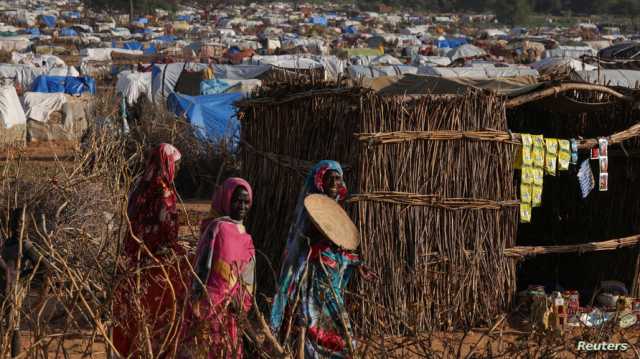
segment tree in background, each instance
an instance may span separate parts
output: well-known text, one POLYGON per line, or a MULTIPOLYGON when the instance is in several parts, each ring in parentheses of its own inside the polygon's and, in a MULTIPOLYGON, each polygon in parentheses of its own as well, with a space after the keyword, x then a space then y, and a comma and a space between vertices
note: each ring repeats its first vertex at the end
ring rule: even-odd
POLYGON ((509 25, 526 25, 528 21, 528 18, 532 11, 531 5, 529 0, 497 0, 494 6, 494 10, 499 22, 509 25))

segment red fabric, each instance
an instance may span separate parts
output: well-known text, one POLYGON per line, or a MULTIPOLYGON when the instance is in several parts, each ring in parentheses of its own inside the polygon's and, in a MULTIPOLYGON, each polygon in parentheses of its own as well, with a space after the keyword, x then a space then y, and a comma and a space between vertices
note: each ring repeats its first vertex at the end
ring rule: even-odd
POLYGON ((167 336, 175 336, 179 329, 180 298, 184 298, 186 290, 186 272, 180 268, 188 268, 184 251, 176 244, 179 225, 176 203, 176 194, 173 188, 173 182, 175 174, 175 162, 182 157, 176 148, 168 144, 162 144, 152 152, 143 175, 136 184, 129 197, 128 215, 131 225, 131 232, 124 242, 124 251, 128 271, 115 290, 114 311, 117 323, 113 332, 114 345, 122 356, 140 357, 136 351, 142 344, 137 341, 143 338, 140 319, 143 315, 139 310, 143 310, 146 318, 150 321, 146 325, 152 339, 152 346, 155 355, 167 336), (139 267, 144 267, 140 275, 140 285, 142 293, 139 307, 131 301, 136 290, 136 279, 135 270, 139 267), (146 251, 140 251, 140 261, 138 255, 139 246, 134 236, 144 243, 149 250, 164 266, 167 274, 147 255, 146 251), (170 323, 174 324, 172 331, 168 332, 170 323), (172 249, 160 255, 163 249, 172 249), (170 290, 172 285, 175 297, 170 290))
MULTIPOLYGON (((328 166, 323 166, 317 171, 314 177, 314 184, 317 189, 322 192, 324 191, 324 187, 323 183, 324 175, 330 170, 332 170, 332 168, 328 166)), ((338 201, 343 201, 346 197, 348 192, 346 187, 342 183, 338 189, 338 201)))
POLYGON ((317 327, 309 327, 308 332, 310 339, 321 345, 323 347, 327 348, 336 352, 340 352, 344 350, 346 343, 342 337, 338 333, 327 331, 317 327))
MULTIPOLYGON (((179 225, 176 202, 177 197, 173 187, 173 182, 175 174, 175 162, 179 160, 181 156, 176 148, 168 144, 161 144, 152 154, 148 162, 144 173, 135 186, 129 197, 128 214, 132 229, 133 236, 129 235, 125 240, 124 245, 125 254, 133 261, 137 260, 139 245, 134 236, 144 243, 151 253, 156 253, 161 247, 176 248, 176 242, 179 225)), ((146 253, 144 251, 140 254, 144 257, 146 253)))

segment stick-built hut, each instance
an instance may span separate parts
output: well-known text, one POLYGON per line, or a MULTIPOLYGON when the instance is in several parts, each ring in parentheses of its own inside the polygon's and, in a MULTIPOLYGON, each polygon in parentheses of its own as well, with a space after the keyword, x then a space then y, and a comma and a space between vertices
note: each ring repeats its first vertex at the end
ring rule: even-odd
POLYGON ((321 159, 336 159, 347 166, 346 179, 352 195, 347 205, 362 233, 362 255, 369 266, 380 275, 380 282, 358 282, 350 298, 352 319, 361 331, 400 334, 408 331, 467 327, 488 323, 512 307, 517 290, 536 283, 581 290, 582 303, 590 301, 589 294, 602 279, 620 279, 637 295, 640 251, 640 202, 635 191, 640 183, 640 164, 637 158, 640 116, 630 91, 573 83, 539 84, 529 78, 504 81, 446 80, 406 75, 400 82, 386 80, 363 87, 288 85, 264 91, 241 105, 243 174, 253 185, 256 193, 249 227, 257 246, 272 262, 273 271, 263 272, 261 288, 270 295, 298 192, 311 165, 321 159), (581 160, 587 157, 590 148, 597 145, 596 137, 608 137, 611 148, 609 192, 592 192, 585 200, 580 197, 575 168, 544 179, 543 206, 534 210, 531 224, 519 224, 519 174, 513 165, 521 145, 520 132, 578 140, 581 160))

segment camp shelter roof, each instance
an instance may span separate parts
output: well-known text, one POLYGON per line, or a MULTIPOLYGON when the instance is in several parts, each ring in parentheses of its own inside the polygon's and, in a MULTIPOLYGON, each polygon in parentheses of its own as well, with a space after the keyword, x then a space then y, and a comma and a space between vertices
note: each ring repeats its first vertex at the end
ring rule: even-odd
POLYGON ((49 93, 62 92, 74 95, 79 95, 85 92, 89 92, 91 94, 95 94, 96 90, 96 81, 88 76, 78 77, 51 76, 41 75, 35 79, 31 88, 31 91, 49 93))
POLYGON ((127 103, 130 105, 134 104, 141 96, 146 96, 151 101, 151 72, 139 72, 123 71, 118 74, 116 86, 116 91, 121 94, 127 99, 127 103))
POLYGON ((505 67, 489 66, 465 67, 455 67, 449 68, 426 66, 421 66, 418 70, 417 74, 422 75, 434 76, 450 78, 459 77, 479 79, 504 78, 508 77, 531 76, 537 77, 539 75, 537 71, 528 67, 512 66, 505 67))
POLYGON ((623 87, 630 88, 636 88, 640 87, 640 71, 633 70, 602 69, 598 71, 576 71, 570 75, 572 80, 602 85, 623 87))
POLYGON ((577 59, 585 55, 592 56, 596 54, 596 51, 592 48, 588 46, 559 46, 559 47, 545 51, 545 57, 559 57, 564 58, 568 57, 577 59))
POLYGON ((292 55, 283 55, 279 56, 275 55, 273 56, 253 56, 250 62, 255 65, 261 65, 266 64, 288 69, 310 69, 321 68, 322 64, 315 60, 307 57, 292 55))
POLYGON ((402 61, 388 54, 378 56, 354 56, 351 60, 352 64, 357 65, 369 66, 372 65, 403 65, 402 61))
POLYGON ((447 53, 447 57, 448 57, 453 61, 463 58, 468 58, 479 57, 487 55, 486 51, 473 45, 469 44, 465 44, 451 50, 447 53))
POLYGON ((26 123, 26 117, 22 106, 18 97, 14 86, 2 86, 0 89, 0 124, 3 124, 5 128, 10 128, 16 125, 21 125, 26 123))
POLYGON ((599 57, 610 59, 608 58, 630 59, 638 57, 640 54, 640 42, 622 42, 603 49, 598 52, 599 57))
POLYGON ((174 63, 172 64, 155 64, 152 71, 152 92, 154 101, 159 101, 167 97, 174 89, 183 70, 196 71, 202 71, 211 66, 215 78, 224 79, 232 79, 239 80, 256 78, 271 69, 272 65, 210 65, 198 63, 174 63))
POLYGON ((536 78, 532 76, 526 76, 507 78, 492 79, 456 78, 444 78, 432 76, 427 76, 407 74, 395 81, 383 78, 376 79, 369 83, 368 86, 378 91, 380 95, 414 95, 437 94, 447 94, 462 95, 470 89, 488 90, 499 95, 510 96, 516 96, 530 92, 541 87, 543 85, 537 82, 536 78))
POLYGON ((399 76, 407 73, 411 73, 413 74, 417 73, 418 69, 417 67, 406 65, 382 66, 361 66, 353 65, 348 68, 348 72, 351 78, 375 78, 383 76, 399 76))
POLYGON ((236 116, 236 109, 234 103, 242 98, 242 94, 236 93, 196 96, 190 96, 177 93, 172 93, 167 100, 167 105, 169 109, 179 116, 185 116, 189 121, 198 131, 202 137, 215 142, 222 140, 231 140, 231 143, 238 143, 240 124, 236 116))
POLYGON ((578 60, 570 58, 546 58, 529 65, 534 69, 542 74, 568 70, 578 71, 585 70, 589 71, 591 70, 595 70, 597 66, 590 65, 578 60))

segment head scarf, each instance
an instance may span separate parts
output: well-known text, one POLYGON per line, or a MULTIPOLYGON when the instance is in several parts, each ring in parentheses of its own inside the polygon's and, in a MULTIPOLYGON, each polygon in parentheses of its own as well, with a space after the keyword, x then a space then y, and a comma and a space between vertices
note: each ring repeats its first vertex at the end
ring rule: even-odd
POLYGON ((150 181, 155 177, 160 177, 165 183, 169 184, 173 182, 175 175, 175 163, 181 159, 181 154, 172 144, 162 143, 153 151, 147 163, 142 181, 150 181))
MULTIPOLYGON (((338 162, 331 160, 323 160, 319 162, 312 168, 305 181, 305 185, 301 194, 303 196, 302 201, 298 198, 298 207, 307 195, 313 193, 324 193, 323 182, 324 176, 327 172, 332 170, 337 172, 343 177, 343 172, 342 168, 338 162)), ((343 181, 338 190, 338 196, 337 200, 341 201, 345 199, 347 194, 347 189, 343 181)))
POLYGON ((138 211, 145 206, 145 202, 158 193, 163 190, 170 190, 175 177, 175 163, 181 159, 181 154, 178 149, 171 145, 166 143, 162 143, 153 150, 148 160, 142 177, 139 179, 129 197, 129 216, 132 217, 138 211))
POLYGON ((221 217, 228 217, 230 214, 231 201, 234 193, 238 187, 243 187, 248 192, 250 204, 253 200, 253 195, 251 186, 246 180, 236 177, 232 177, 225 180, 221 186, 219 186, 214 195, 212 201, 211 209, 208 216, 201 224, 201 229, 205 229, 211 221, 221 217))

